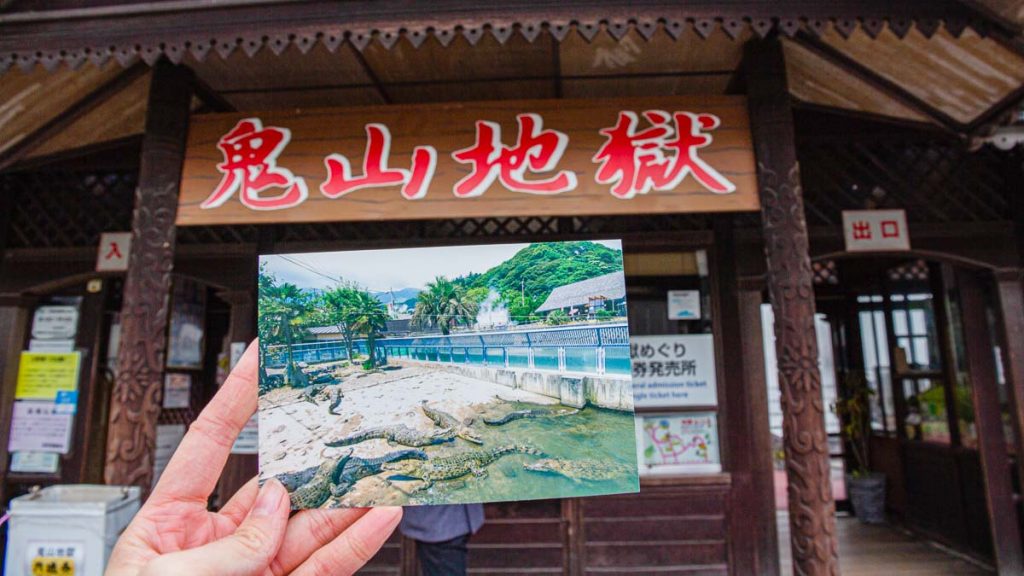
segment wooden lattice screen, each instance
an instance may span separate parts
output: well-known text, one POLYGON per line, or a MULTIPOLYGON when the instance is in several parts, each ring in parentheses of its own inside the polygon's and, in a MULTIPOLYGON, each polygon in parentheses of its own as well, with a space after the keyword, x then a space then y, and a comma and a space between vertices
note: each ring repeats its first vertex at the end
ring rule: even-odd
MULTIPOLYGON (((988 146, 971 152, 961 143, 888 138, 856 140, 829 139, 799 148, 808 225, 838 227, 843 209, 905 208, 910 222, 946 223, 999 221, 1008 219, 1010 184, 1005 179, 1006 155, 988 146)), ((638 217, 526 217, 443 220, 276 225, 263 227, 247 226, 189 227, 178 230, 178 241, 183 244, 231 244, 259 242, 369 242, 398 240, 539 237, 550 235, 612 235, 633 232, 672 232, 710 229, 710 218, 704 215, 675 214, 638 217)), ((6 246, 10 248, 50 248, 96 246, 101 232, 129 230, 136 174, 129 170, 94 171, 45 169, 0 175, 0 191, 15 196, 6 246)), ((761 215, 751 212, 737 218, 742 226, 759 227, 761 215)))

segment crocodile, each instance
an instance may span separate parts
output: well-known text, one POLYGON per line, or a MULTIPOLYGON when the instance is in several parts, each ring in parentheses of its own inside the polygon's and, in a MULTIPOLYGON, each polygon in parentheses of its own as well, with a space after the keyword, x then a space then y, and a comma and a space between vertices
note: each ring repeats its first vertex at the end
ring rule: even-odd
POLYGON ((339 387, 332 392, 331 397, 331 402, 328 407, 328 413, 335 415, 341 415, 336 410, 341 406, 344 396, 342 391, 339 387))
POLYGON ((524 464, 524 469, 535 472, 558 474, 579 483, 585 480, 597 481, 619 479, 635 473, 630 467, 622 464, 597 460, 574 460, 551 458, 546 458, 524 464))
POLYGON ((482 418, 485 424, 493 426, 503 425, 515 420, 527 418, 552 417, 571 415, 579 412, 578 409, 559 408, 557 409, 529 409, 510 412, 499 418, 482 418))
POLYGON ((277 477, 290 493, 290 497, 293 509, 321 507, 330 496, 338 497, 346 493, 357 481, 380 472, 384 464, 410 459, 427 460, 427 454, 421 450, 413 449, 406 449, 392 452, 376 458, 351 457, 352 451, 345 455, 325 462, 318 467, 314 466, 298 472, 282 474, 277 477))
POLYGON ((455 480, 471 474, 478 477, 486 475, 485 468, 503 456, 518 453, 544 456, 542 452, 528 445, 510 444, 489 449, 466 452, 450 456, 421 461, 385 465, 384 470, 397 472, 386 479, 390 480, 421 480, 425 482, 417 490, 427 489, 437 482, 455 480))
POLYGON ((423 447, 453 441, 456 435, 454 429, 448 428, 429 433, 424 433, 400 424, 400 425, 373 428, 338 439, 325 442, 326 447, 339 447, 351 445, 373 439, 386 439, 389 444, 399 444, 412 447, 423 447))
POLYGON ((343 456, 324 461, 317 469, 308 481, 294 488, 289 495, 292 509, 318 508, 325 503, 331 494, 331 489, 335 484, 339 472, 350 459, 352 450, 343 456))
POLYGON ((483 444, 483 440, 473 433, 468 425, 460 422, 456 418, 449 414, 439 410, 434 409, 427 405, 426 401, 422 401, 420 407, 424 414, 440 428, 449 428, 454 430, 457 437, 475 444, 483 444))

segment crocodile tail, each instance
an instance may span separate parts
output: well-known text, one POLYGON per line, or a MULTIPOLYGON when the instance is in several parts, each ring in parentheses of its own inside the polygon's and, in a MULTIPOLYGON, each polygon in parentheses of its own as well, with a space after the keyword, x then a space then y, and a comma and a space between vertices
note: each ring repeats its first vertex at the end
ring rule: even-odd
POLYGON ((325 446, 332 447, 341 447, 356 444, 366 440, 383 437, 382 432, 378 429, 372 429, 339 439, 325 442, 325 446))
POLYGON ((514 449, 516 452, 540 456, 544 456, 544 453, 540 450, 532 446, 524 444, 517 444, 519 445, 514 445, 514 449))

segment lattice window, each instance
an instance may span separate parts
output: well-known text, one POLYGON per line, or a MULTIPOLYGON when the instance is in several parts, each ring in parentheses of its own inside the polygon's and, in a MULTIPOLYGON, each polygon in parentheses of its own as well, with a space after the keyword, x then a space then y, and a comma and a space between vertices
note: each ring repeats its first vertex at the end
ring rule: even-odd
POLYGON ((815 285, 838 285, 839 282, 837 266, 835 260, 828 260, 824 261, 816 261, 812 262, 812 266, 813 280, 815 285))
POLYGON ((1002 172, 1003 160, 1000 153, 988 147, 972 152, 959 143, 927 142, 916 140, 878 139, 869 141, 828 140, 800 147, 799 154, 808 225, 840 226, 842 210, 874 208, 904 208, 910 222, 987 222, 1007 219, 1009 201, 1007 185, 1002 172))
POLYGON ((886 272, 890 281, 927 281, 929 277, 929 270, 925 261, 920 259, 895 267, 891 268, 886 272))

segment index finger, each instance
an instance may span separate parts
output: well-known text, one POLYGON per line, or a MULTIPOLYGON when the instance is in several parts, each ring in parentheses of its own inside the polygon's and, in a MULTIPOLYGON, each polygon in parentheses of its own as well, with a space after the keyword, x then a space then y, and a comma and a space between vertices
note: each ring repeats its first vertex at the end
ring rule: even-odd
POLYGON ((170 500, 197 500, 204 504, 216 485, 236 437, 257 408, 258 370, 258 340, 253 340, 220 389, 192 424, 169 462, 150 498, 170 500))

